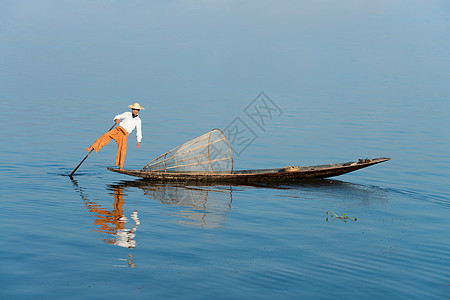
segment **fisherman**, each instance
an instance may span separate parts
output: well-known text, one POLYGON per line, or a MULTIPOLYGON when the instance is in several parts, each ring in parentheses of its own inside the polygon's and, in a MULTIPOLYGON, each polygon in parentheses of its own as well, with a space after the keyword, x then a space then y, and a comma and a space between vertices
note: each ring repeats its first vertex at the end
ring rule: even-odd
POLYGON ((88 152, 94 150, 97 152, 106 145, 113 139, 117 142, 118 148, 115 165, 120 167, 118 168, 123 171, 123 167, 127 148, 127 139, 129 134, 136 128, 137 148, 140 148, 140 144, 142 137, 141 124, 141 120, 138 114, 141 109, 145 109, 138 104, 140 103, 135 103, 128 106, 131 110, 131 112, 125 112, 114 117, 114 121, 119 124, 117 127, 104 134, 99 138, 89 147, 87 149, 88 152))

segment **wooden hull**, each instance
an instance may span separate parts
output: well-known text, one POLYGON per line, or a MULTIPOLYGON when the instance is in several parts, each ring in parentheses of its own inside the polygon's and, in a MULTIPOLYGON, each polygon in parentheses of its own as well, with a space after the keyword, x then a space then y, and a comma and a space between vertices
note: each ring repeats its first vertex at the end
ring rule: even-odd
POLYGON ((142 178, 150 181, 171 182, 186 182, 191 181, 202 182, 247 183, 278 182, 289 182, 302 180, 327 178, 337 176, 358 170, 376 164, 390 160, 390 158, 381 157, 373 159, 361 161, 342 163, 303 167, 299 167, 298 170, 290 171, 286 171, 285 168, 277 169, 244 170, 240 171, 235 171, 231 174, 191 173, 176 173, 152 172, 140 170, 120 170, 116 168, 107 168, 108 170, 119 173, 142 178))

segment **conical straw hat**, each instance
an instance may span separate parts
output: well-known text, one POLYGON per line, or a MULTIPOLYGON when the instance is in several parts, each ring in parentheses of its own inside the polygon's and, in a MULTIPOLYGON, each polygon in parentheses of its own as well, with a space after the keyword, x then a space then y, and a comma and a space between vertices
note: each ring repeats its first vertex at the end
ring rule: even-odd
POLYGON ((145 109, 138 104, 140 103, 135 103, 133 104, 128 106, 129 108, 143 110, 145 109))

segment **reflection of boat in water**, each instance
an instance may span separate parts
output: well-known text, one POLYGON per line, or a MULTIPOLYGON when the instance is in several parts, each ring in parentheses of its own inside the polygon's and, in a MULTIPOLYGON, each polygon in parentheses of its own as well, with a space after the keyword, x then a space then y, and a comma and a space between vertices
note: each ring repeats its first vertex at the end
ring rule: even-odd
POLYGON ((383 190, 375 187, 360 185, 333 180, 304 181, 292 183, 230 184, 192 182, 188 184, 172 183, 162 183, 147 181, 143 179, 131 181, 122 181, 107 186, 107 190, 111 191, 114 199, 113 210, 105 209, 95 202, 88 200, 74 179, 73 181, 77 188, 89 211, 95 214, 96 219, 94 223, 96 227, 93 231, 110 234, 112 238, 102 239, 107 243, 124 247, 133 248, 137 245, 134 240, 139 223, 137 212, 133 212, 130 219, 125 218, 123 210, 126 194, 136 189, 142 190, 144 195, 169 207, 164 210, 163 214, 173 217, 177 223, 185 226, 209 229, 224 227, 228 221, 228 216, 231 211, 231 204, 233 200, 233 192, 249 188, 285 190, 291 191, 282 197, 301 198, 306 193, 332 192, 335 197, 345 199, 349 193, 356 194, 361 201, 358 205, 368 206, 375 198, 377 202, 383 199, 383 190), (126 222, 131 220, 135 223, 130 230, 126 228, 126 222))
POLYGON ((107 238, 102 240, 106 243, 128 248, 134 248, 136 245, 135 238, 137 227, 140 223, 137 211, 133 211, 129 219, 124 215, 123 206, 125 202, 123 197, 124 195, 122 187, 118 186, 113 189, 113 195, 114 199, 113 210, 109 210, 102 207, 98 203, 91 201, 85 196, 82 188, 78 185, 77 181, 72 179, 73 184, 77 187, 77 189, 85 203, 85 206, 90 212, 95 213, 96 218, 94 222, 96 227, 93 231, 101 233, 105 233, 114 237, 112 238, 107 238), (134 223, 131 229, 126 228, 125 225, 129 222, 130 218, 134 223))
POLYGON ((136 181, 126 181, 119 184, 109 186, 113 189, 119 187, 124 188, 135 187, 141 189, 150 199, 159 201, 163 204, 178 207, 180 210, 167 212, 168 214, 176 217, 178 222, 183 225, 208 229, 221 227, 227 220, 227 216, 231 209, 232 195, 232 186, 206 186, 163 184, 154 184, 144 181, 138 180, 136 181))
POLYGON ((163 204, 180 208, 178 210, 170 209, 165 211, 165 214, 175 217, 178 223, 188 226, 208 229, 224 227, 228 220, 228 216, 232 209, 233 193, 240 190, 251 188, 281 190, 288 190, 293 192, 288 197, 296 198, 295 193, 318 193, 324 191, 328 193, 332 191, 335 196, 341 195, 345 198, 348 193, 359 194, 358 199, 361 199, 361 205, 368 205, 374 199, 381 200, 380 195, 385 191, 377 187, 361 185, 337 180, 316 180, 293 182, 272 182, 264 183, 230 184, 197 182, 179 183, 166 183, 150 181, 143 179, 138 179, 133 181, 124 181, 108 186, 112 189, 120 187, 124 190, 131 188, 137 188, 143 191, 146 196, 163 204))
POLYGON ((302 167, 298 166, 270 169, 244 170, 234 170, 230 172, 202 172, 194 171, 190 172, 184 171, 180 172, 137 170, 121 170, 114 168, 107 168, 111 171, 137 177, 143 178, 147 180, 167 182, 192 182, 190 181, 205 182, 238 183, 242 184, 251 183, 278 182, 293 182, 308 179, 316 179, 327 178, 341 175, 390 160, 390 158, 376 158, 374 159, 368 159, 352 162, 302 167))

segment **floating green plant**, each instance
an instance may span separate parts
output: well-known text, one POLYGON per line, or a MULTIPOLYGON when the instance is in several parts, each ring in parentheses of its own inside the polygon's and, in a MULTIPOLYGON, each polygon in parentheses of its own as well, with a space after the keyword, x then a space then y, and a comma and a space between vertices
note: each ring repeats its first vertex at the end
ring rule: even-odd
POLYGON ((348 220, 357 221, 357 218, 355 217, 348 217, 346 212, 340 216, 339 216, 335 213, 331 211, 327 211, 327 216, 326 221, 329 222, 329 218, 330 216, 333 217, 333 214, 335 218, 332 220, 330 221, 332 222, 336 221, 338 219, 343 220, 345 223, 348 220))

